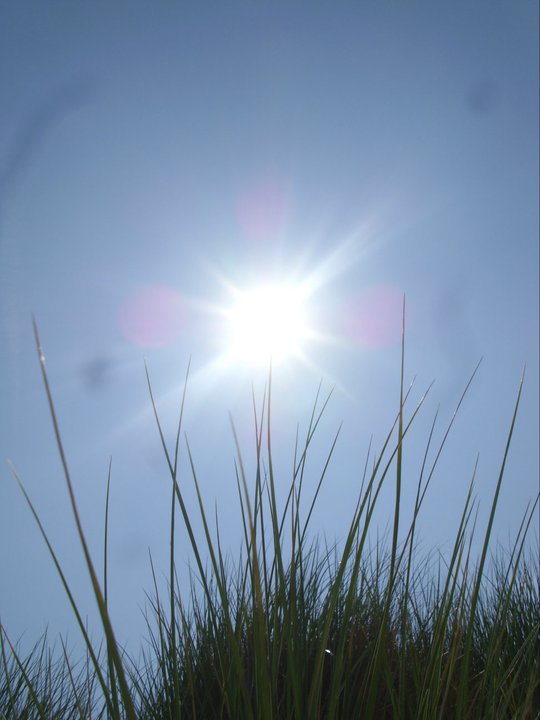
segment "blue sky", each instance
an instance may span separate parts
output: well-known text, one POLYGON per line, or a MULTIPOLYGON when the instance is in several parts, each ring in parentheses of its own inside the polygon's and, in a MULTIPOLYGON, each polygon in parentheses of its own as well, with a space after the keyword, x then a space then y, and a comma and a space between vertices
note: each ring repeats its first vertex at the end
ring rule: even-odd
MULTIPOLYGON (((229 412, 233 413, 249 464, 252 440, 251 383, 261 397, 266 368, 227 358, 227 311, 238 293, 272 282, 308 288, 309 335, 300 354, 276 365, 274 377, 274 448, 283 488, 289 477, 297 421, 305 432, 318 383, 335 388, 310 468, 315 479, 339 422, 344 424, 314 527, 339 539, 357 491, 370 438, 379 447, 399 405, 399 314, 402 294, 407 298, 406 382, 415 378, 414 398, 436 379, 424 411, 405 451, 405 496, 411 501, 431 420, 440 406, 439 440, 477 360, 484 359, 439 466, 420 526, 424 548, 446 545, 453 536, 477 453, 480 457, 477 486, 482 522, 495 485, 522 367, 527 364, 524 395, 495 530, 503 545, 518 527, 526 503, 538 491, 538 6, 536 2, 260 3, 3 3, 0 12, 0 524, 1 619, 12 636, 37 637, 47 621, 53 634, 71 627, 68 606, 53 567, 6 463, 11 460, 24 480, 89 618, 95 617, 54 442, 32 336, 31 313, 36 316, 83 521, 96 556, 100 557, 108 457, 113 456, 110 545, 112 610, 121 637, 135 644, 143 625, 140 609, 151 581, 148 546, 159 568, 166 569, 168 478, 152 416, 143 367, 146 359, 169 439, 173 435, 186 365, 193 357, 185 424, 206 498, 219 501, 224 536, 235 549, 239 530, 229 412)), ((390 486, 375 521, 382 533, 393 509, 390 486)), ((187 558, 185 537, 179 535, 179 557, 187 558)))

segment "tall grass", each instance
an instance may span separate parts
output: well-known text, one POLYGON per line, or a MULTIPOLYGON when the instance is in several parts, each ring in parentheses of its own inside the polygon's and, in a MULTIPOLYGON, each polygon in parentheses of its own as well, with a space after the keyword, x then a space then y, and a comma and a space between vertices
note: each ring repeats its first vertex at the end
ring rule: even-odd
POLYGON ((539 570, 530 536, 538 508, 538 496, 527 507, 512 546, 491 556, 493 522, 522 392, 521 381, 496 480, 488 522, 481 538, 479 558, 472 555, 473 540, 478 533, 473 471, 450 554, 419 556, 416 530, 423 503, 450 431, 476 371, 472 375, 438 446, 434 447, 436 416, 427 439, 412 515, 404 526, 401 492, 407 436, 426 396, 408 410, 410 392, 405 390, 403 344, 398 412, 379 453, 366 459, 362 485, 341 543, 329 547, 311 528, 312 515, 339 435, 337 431, 311 497, 306 498, 306 463, 330 395, 323 398, 318 390, 305 439, 296 438, 294 463, 285 500, 278 503, 272 451, 272 372, 259 408, 253 397, 255 475, 248 479, 234 425, 236 483, 243 540, 236 558, 223 552, 218 519, 208 516, 189 443, 181 440, 188 374, 184 387, 174 448, 168 448, 147 372, 150 399, 169 472, 171 492, 168 585, 165 593, 159 589, 155 572, 146 615, 148 642, 137 659, 129 656, 117 642, 108 610, 107 547, 110 472, 107 486, 104 540, 104 579, 99 581, 82 528, 36 326, 36 343, 45 388, 72 509, 103 626, 104 644, 98 647, 91 640, 51 543, 19 476, 12 470, 52 557, 84 638, 86 658, 74 662, 62 641, 62 653, 50 649, 46 635, 24 657, 0 624, 0 718, 124 718, 128 719, 225 718, 447 719, 510 718, 540 718, 540 621, 539 570), (373 516, 384 484, 394 484, 395 504, 389 543, 372 541, 373 516), (180 593, 175 560, 175 538, 178 522, 184 524, 194 560, 188 597, 180 593), (192 478, 179 478, 179 453, 184 446, 192 478), (185 492, 188 481, 195 487, 196 507, 188 509, 185 492), (195 535, 194 516, 201 520, 202 538, 195 535))

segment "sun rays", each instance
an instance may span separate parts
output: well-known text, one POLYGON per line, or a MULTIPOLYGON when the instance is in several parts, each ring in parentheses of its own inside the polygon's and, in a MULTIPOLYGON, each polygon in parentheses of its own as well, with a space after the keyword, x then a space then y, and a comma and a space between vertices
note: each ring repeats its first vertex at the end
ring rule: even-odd
POLYGON ((237 292, 234 304, 225 313, 228 348, 227 353, 231 360, 244 363, 268 366, 270 361, 281 362, 301 353, 303 341, 309 336, 306 302, 306 293, 301 286, 291 286, 283 284, 256 285, 247 291, 237 292))

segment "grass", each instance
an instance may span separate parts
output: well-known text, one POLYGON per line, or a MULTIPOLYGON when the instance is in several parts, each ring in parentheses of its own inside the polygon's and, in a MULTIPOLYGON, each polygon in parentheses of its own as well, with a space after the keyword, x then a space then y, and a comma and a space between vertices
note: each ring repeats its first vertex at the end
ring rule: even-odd
POLYGON ((117 642, 108 610, 107 551, 110 472, 107 485, 104 539, 104 578, 99 581, 80 521, 36 326, 36 347, 72 509, 103 626, 103 643, 97 647, 91 640, 43 525, 17 473, 13 472, 55 564, 84 639, 85 657, 74 661, 61 639, 61 650, 50 646, 46 635, 24 657, 0 624, 0 718, 119 718, 149 720, 185 718, 230 718, 441 719, 517 718, 526 720, 540 717, 540 621, 539 570, 530 536, 538 508, 538 496, 529 503, 511 548, 492 554, 492 529, 522 391, 522 378, 504 447, 487 526, 481 537, 479 558, 472 554, 473 538, 478 534, 473 472, 450 555, 419 557, 416 530, 423 502, 455 418, 475 373, 470 379, 438 446, 434 447, 436 416, 427 440, 411 519, 404 526, 401 495, 404 450, 410 428, 426 399, 407 411, 410 393, 404 389, 403 351, 399 408, 380 453, 366 459, 362 486, 342 543, 331 546, 311 531, 310 521, 340 432, 335 437, 311 497, 306 498, 306 462, 329 398, 317 395, 304 441, 297 436, 293 470, 284 504, 278 504, 272 454, 272 374, 260 408, 253 399, 256 476, 248 480, 234 427, 237 456, 235 469, 243 543, 235 559, 223 553, 217 519, 209 516, 203 502, 195 462, 186 439, 185 447, 192 478, 178 477, 187 374, 174 447, 168 449, 147 373, 150 397, 170 477, 170 554, 167 589, 160 592, 152 565, 154 581, 146 616, 149 640, 135 660, 117 642), (384 483, 395 486, 395 504, 389 542, 371 543, 372 518, 384 483), (179 592, 174 539, 179 522, 185 526, 194 558, 188 597, 179 592), (197 508, 187 508, 183 489, 189 480, 195 485, 197 508), (197 538, 191 522, 198 513, 203 535, 197 538))

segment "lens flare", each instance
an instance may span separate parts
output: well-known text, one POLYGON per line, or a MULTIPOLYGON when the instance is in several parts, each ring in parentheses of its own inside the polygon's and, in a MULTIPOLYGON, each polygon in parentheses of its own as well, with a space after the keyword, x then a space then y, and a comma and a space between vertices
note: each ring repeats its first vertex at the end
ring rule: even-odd
POLYGON ((127 340, 138 346, 146 348, 160 348, 168 346, 178 339, 184 330, 185 310, 183 297, 174 288, 160 285, 152 285, 138 289, 126 298, 120 307, 118 314, 118 322, 122 333, 127 340))
POLYGON ((240 226, 245 234, 250 240, 263 243, 275 240, 280 234, 287 218, 290 192, 285 181, 277 177, 267 177, 262 179, 256 184, 238 195, 236 202, 236 215, 240 226))
POLYGON ((344 319, 346 333, 350 339, 362 346, 370 348, 381 348, 388 347, 398 342, 401 336, 402 320, 403 293, 394 286, 381 284, 372 286, 366 288, 350 301, 344 319))

